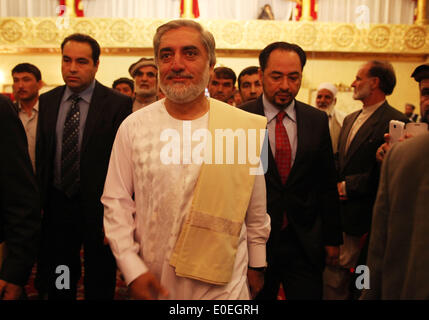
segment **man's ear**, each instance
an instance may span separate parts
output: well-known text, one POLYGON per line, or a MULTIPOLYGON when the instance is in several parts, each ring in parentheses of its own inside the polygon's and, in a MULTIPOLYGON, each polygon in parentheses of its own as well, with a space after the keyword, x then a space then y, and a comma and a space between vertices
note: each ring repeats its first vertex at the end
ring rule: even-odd
POLYGON ((97 59, 99 60, 95 63, 96 71, 98 71, 99 63, 100 63, 100 59, 97 59))
POLYGON ((261 83, 262 83, 263 76, 263 72, 259 67, 258 72, 258 73, 261 83))
POLYGON ((372 86, 372 89, 380 88, 380 79, 378 77, 374 77, 370 80, 373 80, 372 84, 371 88, 372 86))

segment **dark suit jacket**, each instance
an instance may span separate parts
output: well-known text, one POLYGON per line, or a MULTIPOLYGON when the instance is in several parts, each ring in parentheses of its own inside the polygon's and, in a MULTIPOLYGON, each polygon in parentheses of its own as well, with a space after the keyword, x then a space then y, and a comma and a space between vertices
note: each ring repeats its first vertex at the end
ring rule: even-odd
POLYGON ((343 126, 340 133, 338 150, 339 176, 339 181, 346 181, 346 192, 349 200, 341 202, 341 212, 343 231, 351 235, 360 236, 368 232, 370 226, 372 214, 372 210, 376 195, 379 179, 380 167, 376 160, 376 152, 379 146, 384 143, 384 134, 388 132, 390 120, 399 120, 405 122, 409 122, 406 116, 401 112, 395 109, 386 102, 379 108, 375 111, 359 130, 350 145, 346 155, 345 148, 347 140, 351 127, 362 110, 357 111, 349 115, 344 119, 343 126))
POLYGON ((27 282, 36 254, 40 229, 40 202, 39 193, 28 153, 27 138, 21 122, 17 115, 11 101, 0 94, 0 144, 2 151, 0 161, 0 241, 6 243, 8 253, 1 268, 0 279, 19 285, 23 285, 27 282))
MULTIPOLYGON (((336 185, 336 173, 333 155, 327 115, 323 112, 301 102, 295 101, 298 143, 295 161, 291 170, 286 184, 282 185, 270 145, 268 153, 268 169, 265 176, 267 191, 267 210, 271 218, 271 231, 270 238, 267 244, 267 254, 268 264, 273 258, 272 249, 280 245, 280 234, 283 217, 283 212, 287 212, 288 220, 296 232, 301 244, 307 255, 314 264, 322 269, 324 265, 324 245, 338 245, 342 243, 342 236, 340 227, 339 206, 339 198, 336 185)), ((246 111, 258 114, 264 115, 262 96, 255 100, 249 102, 239 107, 246 111)))
MULTIPOLYGON (((89 108, 82 140, 80 166, 80 195, 81 203, 84 213, 86 226, 93 232, 102 232, 103 208, 100 198, 102 194, 110 157, 111 150, 119 124, 131 113, 132 105, 132 99, 96 82, 89 108)), ((42 189, 42 202, 44 206, 49 196, 48 190, 53 182, 54 160, 56 145, 56 123, 61 99, 65 90, 65 86, 61 86, 41 95, 39 99, 39 108, 38 131, 36 159, 36 170, 42 189)))

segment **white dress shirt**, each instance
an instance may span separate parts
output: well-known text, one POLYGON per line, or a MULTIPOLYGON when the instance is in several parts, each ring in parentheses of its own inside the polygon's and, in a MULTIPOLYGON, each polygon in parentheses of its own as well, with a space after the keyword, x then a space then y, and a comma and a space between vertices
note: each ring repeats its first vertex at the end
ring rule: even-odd
POLYGON ((38 99, 36 103, 33 107, 31 111, 30 117, 27 112, 21 108, 21 104, 19 104, 19 117, 22 123, 26 133, 27 138, 29 155, 30 157, 33 168, 33 171, 35 171, 35 156, 36 136, 37 124, 38 120, 39 104, 38 99))

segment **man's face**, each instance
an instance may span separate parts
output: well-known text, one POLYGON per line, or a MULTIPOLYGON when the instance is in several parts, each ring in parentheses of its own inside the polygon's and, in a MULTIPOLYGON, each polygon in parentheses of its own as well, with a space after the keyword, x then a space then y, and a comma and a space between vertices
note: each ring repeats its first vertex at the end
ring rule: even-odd
POLYGON ((158 91, 157 74, 157 70, 155 67, 147 65, 149 66, 143 66, 138 69, 134 74, 135 86, 136 95, 141 96, 148 97, 155 96, 158 91))
POLYGON ((243 102, 246 102, 250 100, 256 99, 262 94, 263 90, 260 78, 258 73, 254 73, 256 74, 247 75, 243 75, 241 78, 241 85, 240 92, 243 102))
POLYGON ((39 91, 42 86, 42 81, 37 81, 35 76, 31 73, 27 72, 21 72, 12 74, 13 80, 13 91, 14 95, 18 101, 30 101, 38 97, 39 91))
POLYGON ((224 79, 218 78, 216 74, 213 74, 213 76, 210 81, 208 88, 211 97, 218 100, 225 102, 227 102, 233 95, 234 89, 233 80, 231 79, 224 79))
POLYGON ((209 66, 209 61, 208 54, 201 41, 199 32, 193 28, 185 27, 182 27, 165 32, 161 38, 159 50, 157 53, 160 78, 160 87, 168 99, 178 103, 187 103, 193 101, 198 97, 204 94, 213 66, 209 66))
POLYGON ((271 103, 281 109, 282 109, 291 103, 298 93, 302 79, 302 72, 301 63, 298 54, 292 51, 288 51, 277 49, 272 51, 267 62, 267 65, 264 71, 260 71, 260 78, 262 79, 264 95, 271 103))
POLYGON ((128 96, 133 97, 133 93, 134 94, 131 88, 128 84, 124 83, 120 83, 115 86, 114 90, 118 91, 123 94, 128 96))
POLYGON ((92 58, 92 48, 87 42, 77 42, 72 40, 65 43, 62 53, 62 75, 66 84, 73 92, 78 93, 88 88, 95 78, 95 75, 98 69, 99 61, 95 64, 92 58))
POLYGON ((334 100, 335 99, 333 94, 330 90, 326 89, 322 89, 317 92, 316 101, 316 105, 319 109, 326 110, 333 104, 334 100))
POLYGON ((405 108, 405 115, 408 117, 412 116, 414 110, 413 109, 410 105, 406 105, 405 108))
POLYGON ((359 70, 354 81, 351 86, 354 88, 353 99, 363 101, 363 102, 368 98, 370 97, 372 92, 372 88, 375 84, 374 80, 377 78, 373 77, 370 77, 368 73, 369 70, 371 66, 370 64, 367 64, 362 67, 359 70))
POLYGON ((420 112, 422 117, 424 117, 427 111, 428 113, 429 111, 429 79, 423 79, 420 83, 420 112))

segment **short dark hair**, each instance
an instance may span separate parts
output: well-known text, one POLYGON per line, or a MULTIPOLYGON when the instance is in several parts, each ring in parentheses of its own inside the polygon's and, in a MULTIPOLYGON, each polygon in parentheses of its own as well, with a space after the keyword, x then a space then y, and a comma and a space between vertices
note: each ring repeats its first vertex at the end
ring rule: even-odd
POLYGON ((257 74, 259 69, 259 67, 255 66, 250 66, 248 67, 247 67, 241 71, 238 77, 238 88, 241 89, 241 78, 246 75, 250 75, 257 74))
POLYGON ((375 77, 379 78, 379 87, 382 92, 386 95, 390 95, 393 91, 396 84, 396 78, 394 70, 392 64, 386 61, 382 61, 375 60, 368 62, 370 63, 370 67, 368 71, 368 76, 375 77))
POLYGON ((30 73, 34 75, 37 81, 41 81, 41 73, 39 69, 34 65, 29 63, 22 63, 17 65, 11 70, 12 77, 14 73, 19 73, 26 72, 30 73))
POLYGON ((214 73, 218 79, 231 79, 233 82, 233 86, 235 86, 236 80, 236 76, 235 72, 231 69, 227 67, 218 67, 214 69, 214 73))
POLYGON ((65 45, 68 41, 73 41, 83 43, 87 43, 91 46, 92 52, 92 58, 95 65, 99 60, 99 58, 101 50, 99 45, 97 41, 89 35, 77 33, 73 33, 75 34, 70 35, 64 39, 61 45, 61 50, 63 53, 63 49, 65 45))
POLYGON ((118 79, 117 79, 113 82, 112 87, 114 89, 115 89, 117 85, 122 84, 127 84, 131 89, 134 93, 134 81, 128 78, 123 77, 118 79))
POLYGON ((285 51, 291 51, 296 53, 299 57, 301 64, 301 69, 302 71, 304 67, 306 62, 306 54, 303 49, 299 46, 298 45, 285 42, 275 42, 270 44, 262 50, 259 56, 259 60, 260 66, 262 71, 264 71, 267 65, 268 60, 271 53, 275 50, 279 49, 285 51))

